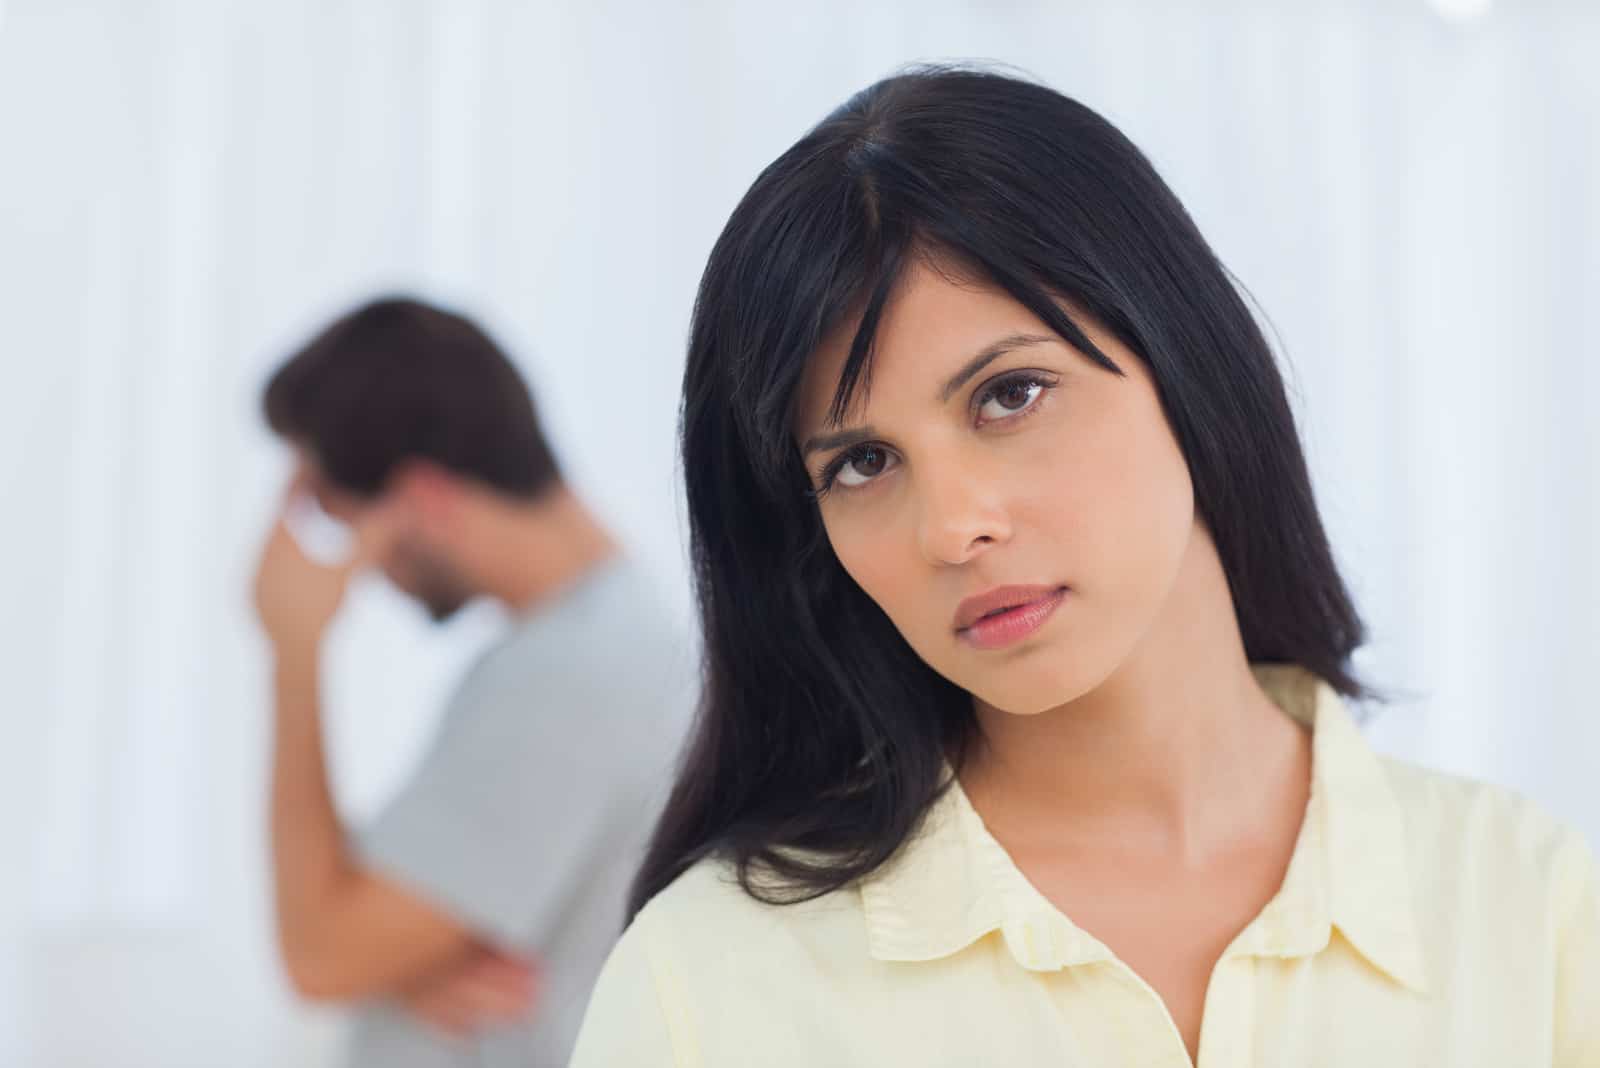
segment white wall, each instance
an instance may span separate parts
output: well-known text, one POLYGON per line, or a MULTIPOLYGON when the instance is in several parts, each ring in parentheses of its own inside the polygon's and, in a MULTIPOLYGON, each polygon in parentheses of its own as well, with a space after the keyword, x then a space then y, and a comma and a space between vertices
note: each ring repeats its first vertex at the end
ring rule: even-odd
MULTIPOLYGON (((299 1009, 285 993, 269 943, 262 828, 266 727, 262 666, 243 591, 283 464, 256 417, 258 387, 285 350, 320 320, 379 288, 409 287, 483 315, 523 361, 571 471, 687 612, 672 434, 688 306, 710 242, 755 171, 849 93, 909 59, 975 55, 1009 60, 1101 109, 1149 152, 1270 318, 1291 367, 1327 522, 1375 632, 1364 665, 1377 681, 1414 694, 1372 724, 1383 748, 1524 789, 1600 838, 1593 760, 1600 743, 1589 673, 1597 632, 1597 329, 1582 306, 1600 287, 1600 14, 1582 2, 1502 3, 1477 20, 1445 20, 1422 3, 934 2, 776 5, 376 0, 10 0, 0 17, 0 471, 6 577, 0 637, 0 1064, 161 1066, 314 1063, 333 1040, 334 1020, 299 1009)), ((492 622, 470 617, 441 640, 396 596, 367 588, 341 633, 332 727, 340 793, 353 814, 370 810, 403 772, 452 677, 492 622)))

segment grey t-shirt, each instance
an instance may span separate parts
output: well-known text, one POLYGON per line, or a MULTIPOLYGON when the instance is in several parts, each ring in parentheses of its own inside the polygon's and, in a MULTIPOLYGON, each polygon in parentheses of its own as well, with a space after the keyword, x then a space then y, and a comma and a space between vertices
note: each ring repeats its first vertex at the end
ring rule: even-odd
POLYGON ((626 892, 665 794, 694 701, 695 673, 688 641, 663 613, 646 575, 630 561, 614 557, 526 616, 467 673, 415 775, 354 844, 364 863, 438 905, 489 942, 515 953, 535 953, 542 964, 542 990, 531 1018, 463 1041, 436 1033, 391 1002, 375 1002, 358 1009, 347 1058, 352 1068, 541 1068, 566 1064, 594 981, 623 924, 626 892))

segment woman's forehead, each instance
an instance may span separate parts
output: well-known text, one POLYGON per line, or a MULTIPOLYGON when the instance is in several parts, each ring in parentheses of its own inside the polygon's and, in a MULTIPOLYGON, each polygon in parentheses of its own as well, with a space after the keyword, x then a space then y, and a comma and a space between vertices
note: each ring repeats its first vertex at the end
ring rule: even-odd
MULTIPOLYGON (((869 406, 873 387, 892 392, 897 401, 906 390, 906 398, 938 399, 938 385, 964 361, 1006 337, 1055 337, 1049 328, 1014 298, 993 284, 951 274, 918 258, 909 265, 886 304, 869 346, 869 356, 839 422, 851 422, 861 417, 869 406)), ((846 317, 828 333, 806 364, 796 396, 794 425, 798 439, 828 428, 844 368, 860 326, 861 314, 846 317)))

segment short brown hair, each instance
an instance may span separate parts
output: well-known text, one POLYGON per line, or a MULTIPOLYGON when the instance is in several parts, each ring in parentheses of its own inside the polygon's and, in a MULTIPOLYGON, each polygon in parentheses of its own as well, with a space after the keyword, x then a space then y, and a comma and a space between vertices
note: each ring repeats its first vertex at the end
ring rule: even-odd
POLYGON ((265 390, 263 405, 266 421, 278 435, 306 446, 335 486, 369 497, 382 491, 395 467, 406 458, 425 458, 507 494, 532 498, 560 480, 558 469, 539 424, 528 387, 508 357, 482 329, 464 317, 410 298, 392 297, 371 302, 336 320, 277 370, 265 390))

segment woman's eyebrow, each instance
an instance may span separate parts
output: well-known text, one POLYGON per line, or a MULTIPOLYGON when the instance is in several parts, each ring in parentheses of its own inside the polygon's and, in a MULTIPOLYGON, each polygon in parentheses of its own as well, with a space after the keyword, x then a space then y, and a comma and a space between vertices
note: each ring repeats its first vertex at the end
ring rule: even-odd
POLYGON ((980 351, 946 382, 939 394, 940 403, 945 403, 965 384, 996 358, 1016 349, 1058 340, 1055 335, 1013 334, 992 343, 980 351))
POLYGON ((802 448, 802 454, 808 456, 813 452, 827 450, 847 445, 851 445, 868 440, 875 436, 873 427, 867 426, 827 434, 815 435, 807 439, 802 448))
MULTIPOLYGON (((1018 333, 1000 339, 983 348, 947 381, 940 391, 940 403, 946 402, 964 385, 995 359, 1011 351, 1033 345, 1050 343, 1059 340, 1054 334, 1047 335, 1018 333)), ((873 428, 869 426, 811 436, 802 446, 802 455, 868 441, 876 435, 873 428)))

